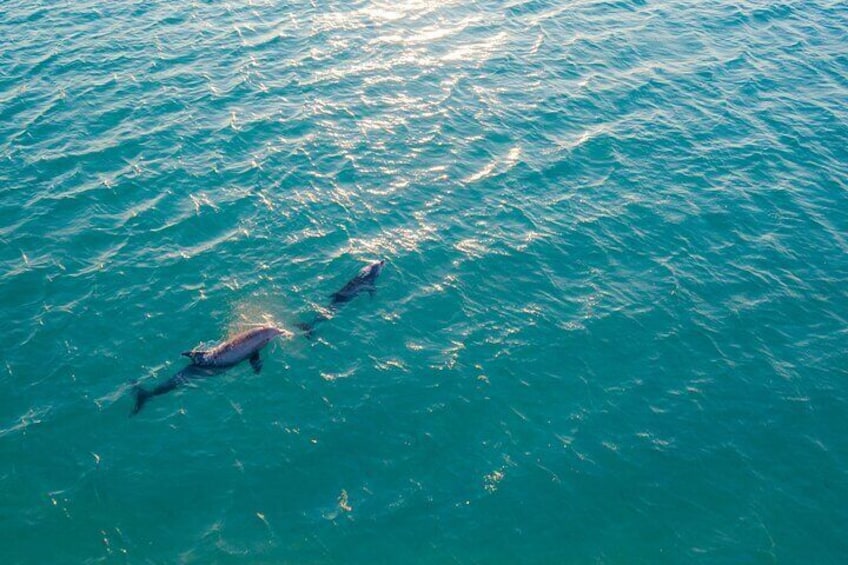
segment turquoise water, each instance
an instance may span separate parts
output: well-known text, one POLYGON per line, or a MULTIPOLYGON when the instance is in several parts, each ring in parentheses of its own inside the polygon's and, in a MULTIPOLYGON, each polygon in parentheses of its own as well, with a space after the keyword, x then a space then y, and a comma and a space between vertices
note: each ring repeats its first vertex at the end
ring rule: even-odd
POLYGON ((50 2, 3 0, 0 4, 0 303, 3 345, 0 373, 0 542, 4 563, 94 562, 491 563, 844 563, 848 550, 848 346, 848 8, 841 2, 422 2, 50 2), (131 419, 133 381, 152 387, 185 366, 179 352, 265 322, 295 331, 369 259, 388 260, 374 297, 360 296, 320 326, 313 341, 295 333, 265 348, 261 375, 244 365, 151 402, 131 419))

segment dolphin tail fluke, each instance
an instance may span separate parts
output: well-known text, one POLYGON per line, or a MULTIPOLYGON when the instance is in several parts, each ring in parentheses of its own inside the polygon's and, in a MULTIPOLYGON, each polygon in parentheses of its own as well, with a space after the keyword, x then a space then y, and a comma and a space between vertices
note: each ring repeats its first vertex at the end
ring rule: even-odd
POLYGON ((130 416, 137 414, 143 407, 149 398, 153 396, 151 392, 137 385, 134 389, 135 403, 130 416))
POLYGON ((306 338, 311 340, 313 335, 314 329, 314 323, 298 323, 297 326, 299 329, 303 330, 306 338))

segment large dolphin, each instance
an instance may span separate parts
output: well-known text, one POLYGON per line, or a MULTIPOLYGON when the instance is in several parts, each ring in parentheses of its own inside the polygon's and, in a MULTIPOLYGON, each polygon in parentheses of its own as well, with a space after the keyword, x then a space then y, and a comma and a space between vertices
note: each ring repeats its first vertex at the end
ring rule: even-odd
MULTIPOLYGON (((330 302, 326 309, 331 311, 335 311, 343 304, 351 300, 361 293, 368 292, 372 297, 376 289, 375 283, 385 264, 385 260, 379 260, 368 264, 361 269, 356 276, 349 281, 338 291, 332 294, 330 302)), ((326 314, 318 313, 311 322, 297 324, 300 329, 304 330, 307 338, 311 338, 315 327, 318 323, 330 319, 326 314)))
POLYGON ((271 326, 262 326, 241 333, 208 350, 196 349, 181 353, 191 359, 191 364, 182 369, 174 376, 150 390, 145 389, 139 386, 135 386, 135 404, 131 414, 137 414, 150 398, 167 393, 195 378, 216 375, 248 358, 255 373, 260 373, 262 366, 259 351, 271 340, 284 332, 278 328, 271 326))

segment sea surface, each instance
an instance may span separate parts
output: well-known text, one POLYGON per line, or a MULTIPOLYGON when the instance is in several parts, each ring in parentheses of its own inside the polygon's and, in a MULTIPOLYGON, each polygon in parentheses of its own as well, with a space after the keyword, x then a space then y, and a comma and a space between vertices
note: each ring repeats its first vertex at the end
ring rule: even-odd
POLYGON ((848 555, 848 5, 839 1, 239 1, 0 1, 0 562, 13 563, 846 563, 848 555), (288 332, 263 350, 264 370, 256 375, 247 363, 151 400, 132 418, 134 386, 153 388, 187 365, 180 352, 270 322, 288 332), (333 312, 325 309, 329 297, 370 260, 387 259, 373 297, 366 292, 333 312), (332 314, 308 340, 296 326, 321 312, 332 314))

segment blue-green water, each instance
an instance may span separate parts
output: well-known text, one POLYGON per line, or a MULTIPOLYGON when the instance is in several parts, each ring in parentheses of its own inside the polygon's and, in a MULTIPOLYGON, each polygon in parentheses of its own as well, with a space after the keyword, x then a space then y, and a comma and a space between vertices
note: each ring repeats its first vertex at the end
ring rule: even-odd
POLYGON ((3 563, 99 562, 542 563, 844 563, 848 552, 848 286, 848 9, 842 2, 550 2, 527 0, 480 2, 50 2, 3 0, 0 4, 0 308, 3 344, 0 383, 0 540, 3 563), (261 375, 244 366, 155 400, 131 419, 133 380, 152 387, 183 367, 179 352, 267 321, 294 331, 364 264, 378 256, 389 260, 374 297, 360 296, 323 324, 312 342, 296 334, 267 347, 261 375))

